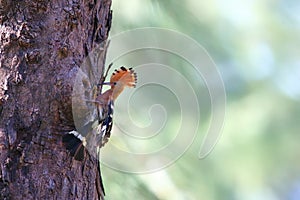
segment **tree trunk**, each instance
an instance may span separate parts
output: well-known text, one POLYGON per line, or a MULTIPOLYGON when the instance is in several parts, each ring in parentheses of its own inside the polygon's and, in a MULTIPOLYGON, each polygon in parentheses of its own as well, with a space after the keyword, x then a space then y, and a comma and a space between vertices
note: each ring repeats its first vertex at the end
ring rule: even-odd
MULTIPOLYGON (((101 189, 99 181, 100 175, 97 170, 97 160, 87 154, 86 158, 81 162, 75 160, 70 156, 62 142, 62 135, 74 128, 71 97, 72 93, 72 88, 76 74, 84 58, 98 44, 107 39, 111 21, 111 0, 86 1, 82 0, 71 0, 67 1, 59 0, 26 0, 22 1, 0 0, 0 52, 0 185, 0 199, 100 199, 101 189)), ((98 66, 103 72, 104 59, 102 59, 98 66)))

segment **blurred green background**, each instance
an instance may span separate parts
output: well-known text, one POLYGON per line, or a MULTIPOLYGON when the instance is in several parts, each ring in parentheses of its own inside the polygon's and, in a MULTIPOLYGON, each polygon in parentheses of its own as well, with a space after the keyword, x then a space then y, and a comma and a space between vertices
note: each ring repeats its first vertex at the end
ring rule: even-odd
POLYGON ((185 154, 172 165, 158 172, 138 175, 119 172, 103 165, 103 174, 108 199, 130 199, 213 200, 275 200, 282 199, 295 200, 300 199, 300 99, 300 2, 295 0, 266 0, 262 1, 248 0, 243 1, 231 0, 226 1, 216 0, 210 1, 188 0, 184 1, 168 0, 113 0, 113 19, 111 35, 136 28, 147 27, 158 27, 172 29, 183 33, 193 38, 206 49, 218 67, 223 79, 226 89, 227 101, 225 122, 221 138, 210 155, 204 159, 198 159, 198 153, 203 137, 197 137, 195 141, 185 154))

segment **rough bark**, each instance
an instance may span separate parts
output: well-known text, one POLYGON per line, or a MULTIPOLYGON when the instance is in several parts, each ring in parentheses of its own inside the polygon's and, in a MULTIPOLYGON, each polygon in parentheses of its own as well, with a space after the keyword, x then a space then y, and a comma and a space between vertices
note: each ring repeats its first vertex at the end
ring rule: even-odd
MULTIPOLYGON (((68 153, 62 143, 62 135, 74 128, 71 99, 72 87, 76 73, 85 56, 98 44, 106 39, 110 28, 111 14, 110 8, 111 0, 98 0, 93 1, 81 0, 28 0, 21 1, 1 0, 0 5, 0 96, 0 199, 99 199, 101 189, 97 181, 99 175, 97 171, 97 160, 88 155, 83 162, 75 161, 68 153)), ((99 68, 104 69, 104 58, 100 63, 99 68)))

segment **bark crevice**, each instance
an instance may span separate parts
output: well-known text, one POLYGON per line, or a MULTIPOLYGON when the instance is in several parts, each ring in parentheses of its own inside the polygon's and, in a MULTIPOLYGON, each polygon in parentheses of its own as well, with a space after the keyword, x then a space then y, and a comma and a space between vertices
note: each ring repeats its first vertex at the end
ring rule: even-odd
MULTIPOLYGON (((96 1, 92 4, 83 0, 71 1, 54 0, 50 2, 45 0, 29 1, 31 0, 19 1, 2 0, 0 7, 0 150, 0 199, 99 199, 99 188, 96 183, 97 173, 97 161, 88 155, 83 162, 74 161, 61 142, 61 137, 67 131, 74 129, 71 98, 74 78, 86 54, 84 46, 88 46, 89 52, 100 43, 107 39, 111 21, 110 0, 102 0, 96 1), (98 33, 94 27, 100 27, 98 33), (96 38, 90 36, 94 34, 96 38)), ((104 66, 104 57, 99 64, 101 71, 104 66)))

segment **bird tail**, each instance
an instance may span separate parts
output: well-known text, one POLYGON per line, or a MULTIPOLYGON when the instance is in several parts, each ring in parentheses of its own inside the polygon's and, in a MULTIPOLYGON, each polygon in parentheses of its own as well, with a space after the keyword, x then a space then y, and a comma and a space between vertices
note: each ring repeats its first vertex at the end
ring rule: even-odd
POLYGON ((100 194, 99 195, 101 198, 102 199, 104 200, 105 192, 105 191, 102 178, 100 166, 100 149, 98 149, 97 158, 98 156, 97 163, 98 173, 96 182, 98 190, 100 194))

